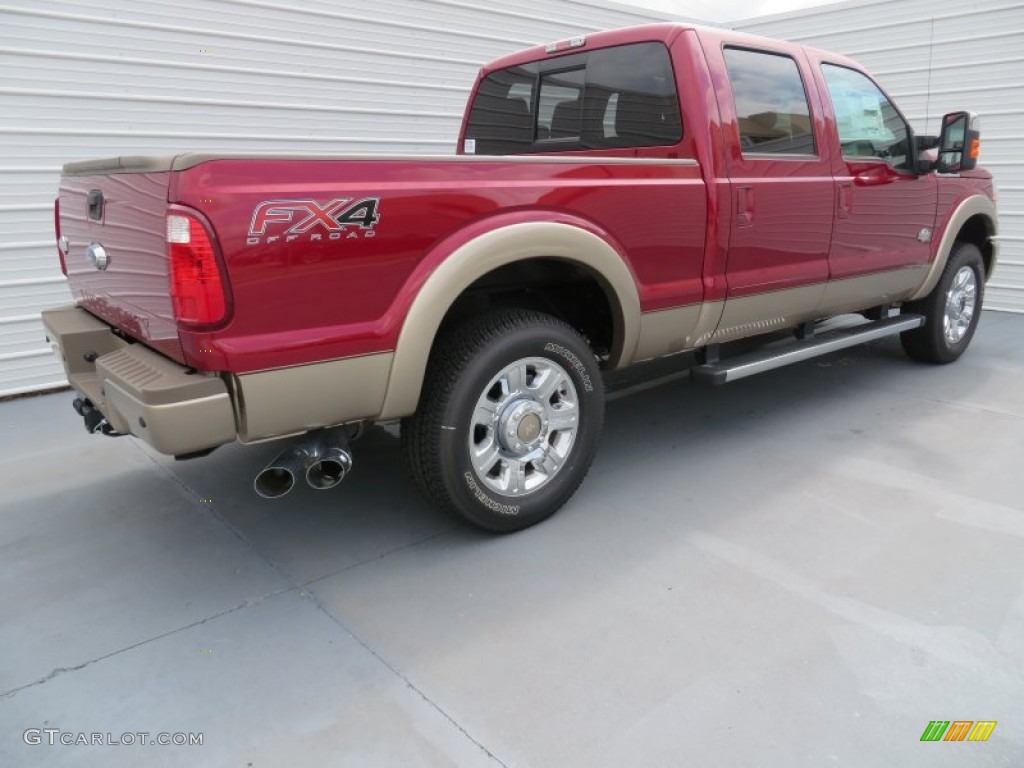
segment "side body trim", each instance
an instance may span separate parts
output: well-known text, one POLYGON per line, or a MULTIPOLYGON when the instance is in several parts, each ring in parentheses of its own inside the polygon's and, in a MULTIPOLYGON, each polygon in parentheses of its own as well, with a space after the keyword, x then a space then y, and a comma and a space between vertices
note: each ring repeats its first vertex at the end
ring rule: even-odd
POLYGON ((699 304, 645 313, 640 317, 640 334, 635 356, 637 362, 673 354, 698 346, 697 339, 700 332, 701 319, 705 312, 705 308, 720 303, 715 302, 703 305, 699 304))
POLYGON ((819 316, 837 315, 865 309, 870 306, 868 302, 875 305, 904 301, 920 284, 928 272, 928 265, 923 264, 832 281, 828 283, 820 306, 819 316))
MULTIPOLYGON (((996 205, 985 195, 973 195, 960 203, 950 217, 937 249, 935 258, 924 282, 908 299, 912 301, 920 299, 932 292, 939 279, 951 253, 958 234, 966 222, 975 215, 983 215, 991 222, 994 235, 998 219, 996 205)), ((993 241, 993 261, 992 266, 994 269, 996 256, 996 246, 993 241)), ((986 277, 990 277, 992 269, 986 277)))
POLYGON ((376 416, 380 412, 392 362, 392 353, 383 353, 240 375, 234 379, 235 386, 239 441, 244 443, 255 442, 268 438, 302 433, 308 430, 376 416))
POLYGON ((727 299, 720 324, 707 341, 716 343, 729 341, 791 327, 817 316, 819 305, 825 290, 825 282, 735 298, 727 299))
POLYGON ((616 330, 611 359, 611 367, 624 367, 634 359, 640 328, 640 303, 635 281, 622 256, 602 238, 577 226, 548 222, 509 225, 484 234, 459 247, 446 257, 430 275, 418 292, 406 316, 396 347, 380 419, 404 417, 413 413, 417 406, 431 347, 446 312, 464 290, 479 278, 504 265, 532 258, 560 258, 587 268, 603 282, 615 316, 616 330))
POLYGON ((642 314, 640 324, 640 336, 635 357, 636 361, 669 355, 698 348, 706 344, 731 341, 793 327, 799 323, 862 310, 881 304, 903 300, 920 285, 928 269, 928 264, 737 298, 722 302, 710 302, 642 314))

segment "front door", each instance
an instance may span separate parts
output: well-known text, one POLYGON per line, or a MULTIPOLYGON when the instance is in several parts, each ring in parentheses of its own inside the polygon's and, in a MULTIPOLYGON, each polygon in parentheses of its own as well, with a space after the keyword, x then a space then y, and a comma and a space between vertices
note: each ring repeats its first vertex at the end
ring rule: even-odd
POLYGON ((865 74, 849 67, 824 62, 820 64, 820 73, 835 116, 839 144, 834 169, 837 187, 835 228, 829 258, 830 287, 826 301, 832 311, 867 301, 893 299, 923 281, 929 259, 937 206, 937 182, 934 174, 918 175, 915 171, 910 127, 885 94, 865 74))

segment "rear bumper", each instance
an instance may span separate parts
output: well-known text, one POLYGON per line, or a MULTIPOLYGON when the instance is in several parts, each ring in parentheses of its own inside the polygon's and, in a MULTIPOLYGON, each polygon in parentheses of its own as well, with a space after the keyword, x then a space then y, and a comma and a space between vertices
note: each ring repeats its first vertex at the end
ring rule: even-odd
POLYGON ((237 432, 234 411, 228 388, 222 379, 190 370, 140 344, 130 344, 114 334, 109 326, 80 308, 67 306, 44 311, 42 317, 48 340, 64 366, 71 386, 94 404, 103 413, 115 433, 135 435, 163 454, 178 455, 201 451, 236 440, 237 432))

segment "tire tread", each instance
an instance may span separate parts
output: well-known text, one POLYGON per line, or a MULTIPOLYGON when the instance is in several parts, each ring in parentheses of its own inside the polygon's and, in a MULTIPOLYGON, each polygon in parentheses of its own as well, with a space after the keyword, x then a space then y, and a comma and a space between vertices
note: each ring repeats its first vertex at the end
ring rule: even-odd
MULTIPOLYGON (((429 359, 417 411, 414 415, 403 420, 401 428, 402 447, 409 472, 420 491, 443 510, 478 527, 497 532, 503 532, 511 529, 496 526, 469 514, 459 506, 444 484, 440 444, 442 433, 439 428, 461 375, 473 360, 497 339, 528 326, 547 326, 573 335, 586 347, 586 340, 572 327, 558 318, 538 311, 518 308, 503 308, 486 311, 463 325, 446 330, 436 342, 429 359)), ((576 490, 589 468, 589 461, 571 491, 576 490)))
POLYGON ((985 279, 984 263, 979 249, 975 244, 968 242, 958 242, 952 251, 940 277, 931 293, 919 300, 905 303, 902 308, 903 313, 920 314, 926 318, 925 324, 918 328, 901 334, 900 339, 904 351, 910 359, 933 364, 944 364, 952 362, 959 358, 969 345, 978 324, 983 306, 985 279), (948 288, 953 276, 964 266, 975 266, 978 279, 976 314, 972 326, 956 349, 951 349, 945 342, 942 321, 948 288))

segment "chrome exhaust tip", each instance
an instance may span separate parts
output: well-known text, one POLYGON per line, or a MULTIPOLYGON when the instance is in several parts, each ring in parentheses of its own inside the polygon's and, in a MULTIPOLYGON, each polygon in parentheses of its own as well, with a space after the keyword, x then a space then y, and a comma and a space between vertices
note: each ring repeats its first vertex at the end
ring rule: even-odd
POLYGON ((308 451, 298 446, 291 446, 280 454, 265 467, 254 479, 254 488, 257 494, 264 498, 272 499, 282 497, 291 491, 295 484, 296 475, 304 473, 309 457, 308 451))
POLYGON ((337 442, 326 446, 321 454, 316 457, 306 472, 306 480, 310 487, 316 490, 325 490, 333 488, 339 484, 352 469, 353 461, 352 456, 345 441, 339 439, 337 442))
POLYGON ((257 474, 254 480, 254 488, 257 494, 264 498, 272 499, 284 496, 294 488, 297 477, 303 476, 310 487, 316 490, 326 490, 337 486, 352 470, 353 460, 347 438, 343 432, 324 432, 308 437, 288 447, 257 474))

